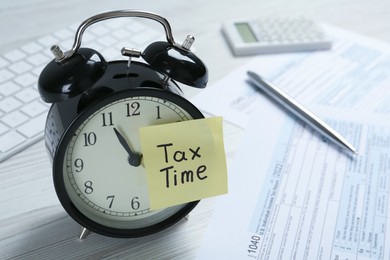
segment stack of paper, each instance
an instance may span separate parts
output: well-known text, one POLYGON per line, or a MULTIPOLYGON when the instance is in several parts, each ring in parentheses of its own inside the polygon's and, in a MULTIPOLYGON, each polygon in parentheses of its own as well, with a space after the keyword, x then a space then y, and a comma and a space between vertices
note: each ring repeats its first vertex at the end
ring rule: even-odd
POLYGON ((332 27, 326 27, 328 34, 333 36, 333 47, 332 51, 306 53, 260 56, 220 81, 192 101, 212 114, 221 115, 228 121, 246 128, 245 136, 229 174, 229 194, 220 198, 199 252, 199 259, 380 259, 390 256, 390 238, 390 120, 390 46, 373 40, 332 27), (315 132, 270 101, 246 82, 246 70, 252 70, 267 78, 316 113, 345 137, 358 149, 358 155, 353 155, 325 141, 315 132), (213 98, 223 91, 226 98, 222 100, 213 98), (219 100, 220 104, 216 105, 214 100, 219 100))

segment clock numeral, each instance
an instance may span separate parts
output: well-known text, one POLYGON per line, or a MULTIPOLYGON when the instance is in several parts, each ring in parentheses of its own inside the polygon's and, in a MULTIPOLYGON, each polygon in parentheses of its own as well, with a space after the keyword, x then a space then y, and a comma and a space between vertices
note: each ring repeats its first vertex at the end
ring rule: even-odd
POLYGON ((139 112, 140 107, 140 103, 136 102, 131 102, 133 103, 126 103, 127 111, 127 117, 136 116, 140 115, 140 110, 139 112))
POLYGON ((112 112, 108 112, 110 113, 101 113, 102 117, 102 127, 107 126, 112 126, 113 124, 112 112))
POLYGON ((109 203, 109 208, 111 208, 115 197, 115 195, 110 195, 112 196, 108 196, 107 195, 106 200, 110 200, 109 203))
POLYGON ((76 169, 75 171, 77 172, 81 172, 83 170, 84 164, 82 159, 78 158, 74 161, 74 167, 75 165, 76 169))
POLYGON ((134 197, 131 201, 131 206, 133 210, 138 210, 140 207, 139 197, 134 197))
POLYGON ((93 132, 89 132, 91 133, 85 133, 83 134, 84 138, 84 146, 91 146, 95 145, 97 141, 97 137, 95 133, 93 132))
POLYGON ((160 112, 160 106, 156 106, 157 111, 157 115, 156 119, 161 119, 160 112))
POLYGON ((92 181, 86 181, 84 184, 85 190, 83 191, 87 194, 91 194, 93 192, 92 181))

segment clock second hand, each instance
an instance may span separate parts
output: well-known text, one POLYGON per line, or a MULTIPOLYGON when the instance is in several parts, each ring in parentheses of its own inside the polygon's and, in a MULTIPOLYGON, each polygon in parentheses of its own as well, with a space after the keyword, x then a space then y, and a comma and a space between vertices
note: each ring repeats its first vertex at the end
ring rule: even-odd
POLYGON ((131 149, 129 145, 125 139, 115 127, 113 129, 120 143, 129 155, 129 164, 136 167, 140 166, 142 159, 142 154, 136 153, 134 153, 131 149))

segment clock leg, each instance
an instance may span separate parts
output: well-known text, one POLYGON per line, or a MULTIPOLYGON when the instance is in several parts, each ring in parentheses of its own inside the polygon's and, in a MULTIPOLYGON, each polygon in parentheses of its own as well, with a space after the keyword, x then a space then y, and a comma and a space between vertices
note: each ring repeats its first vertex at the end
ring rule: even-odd
POLYGON ((81 226, 81 231, 79 237, 80 241, 81 240, 85 239, 89 234, 91 232, 86 228, 81 226))

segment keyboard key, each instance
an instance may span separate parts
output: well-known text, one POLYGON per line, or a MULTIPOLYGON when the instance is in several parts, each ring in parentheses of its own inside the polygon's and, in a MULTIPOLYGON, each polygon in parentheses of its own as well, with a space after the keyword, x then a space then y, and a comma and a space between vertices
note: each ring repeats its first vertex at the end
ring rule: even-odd
POLYGON ((134 37, 132 40, 132 42, 136 43, 139 47, 140 46, 146 43, 145 42, 145 41, 149 41, 148 42, 155 38, 156 38, 157 33, 155 31, 149 30, 145 30, 141 32, 140 32, 138 36, 140 37, 134 37))
POLYGON ((22 113, 18 111, 16 111, 7 114, 1 118, 1 121, 6 124, 10 127, 13 128, 25 122, 29 119, 29 117, 22 113))
POLYGON ((128 60, 128 57, 124 56, 121 55, 121 48, 116 48, 110 47, 106 49, 104 49, 100 52, 103 53, 105 58, 109 60, 118 59, 124 59, 128 60))
POLYGON ((22 143, 27 139, 20 134, 14 131, 10 131, 0 136, 0 152, 6 153, 5 152, 9 151, 16 146, 21 144, 22 143))
POLYGON ((17 74, 21 74, 28 71, 32 69, 32 66, 23 60, 20 61, 13 64, 8 67, 11 71, 17 74))
MULTIPOLYGON (((110 31, 115 30, 124 26, 130 23, 128 22, 130 21, 123 19, 114 19, 116 20, 111 20, 104 25, 102 26, 106 26, 110 28, 110 31)), ((141 24, 139 22, 133 21, 132 20, 132 25, 133 23, 137 24, 141 24)))
POLYGON ((95 27, 91 28, 91 32, 98 36, 102 36, 109 35, 110 33, 109 29, 106 27, 101 26, 99 27, 95 27))
POLYGON ((24 87, 32 85, 37 83, 37 77, 30 73, 26 73, 24 74, 19 76, 14 79, 15 81, 15 82, 24 87))
MULTIPOLYGON (((74 39, 67 39, 69 40, 65 40, 61 42, 61 46, 60 46, 65 53, 67 51, 70 50, 73 45, 74 41, 74 39)), ((53 59, 54 57, 52 53, 51 52, 49 58, 53 59)), ((86 46, 85 44, 84 46, 86 46)), ((89 48, 89 45, 88 46, 89 48)))
POLYGON ((22 50, 29 54, 33 54, 38 52, 42 50, 43 48, 43 46, 35 42, 31 42, 31 43, 25 45, 21 47, 22 50))
POLYGON ((29 104, 23 106, 21 109, 22 112, 31 117, 34 117, 48 110, 47 106, 42 103, 38 100, 35 100, 35 101, 29 104))
POLYGON ((12 97, 9 97, 2 100, 0 100, 0 110, 5 111, 3 112, 8 113, 14 110, 22 105, 23 103, 12 97))
POLYGON ((47 56, 40 53, 38 53, 28 57, 27 60, 30 63, 35 66, 38 66, 44 64, 46 65, 50 60, 47 56))
POLYGON ((99 37, 97 41, 101 44, 106 47, 111 46, 116 43, 116 39, 109 35, 106 36, 100 37, 99 37))
POLYGON ((73 37, 75 33, 65 28, 55 32, 54 35, 63 40, 66 39, 72 38, 73 37))
POLYGON ((9 64, 10 63, 6 60, 0 57, 0 68, 2 68, 9 64))
POLYGON ((49 48, 53 45, 59 43, 59 40, 56 38, 50 35, 43 37, 39 39, 38 38, 38 42, 44 46, 47 46, 49 48))
POLYGON ((86 33, 84 37, 83 35, 83 43, 88 44, 89 47, 90 45, 90 43, 96 40, 96 36, 94 34, 90 33, 86 33))
POLYGON ((47 64, 42 64, 44 65, 39 66, 36 68, 32 70, 32 72, 36 77, 40 77, 39 76, 46 65, 47 64))
MULTIPOLYGON (((145 25, 144 25, 141 23, 137 22, 133 22, 133 23, 127 25, 126 28, 131 32, 136 34, 142 31, 147 31, 144 29, 146 29, 145 25)), ((142 39, 141 37, 140 39, 142 39)))
POLYGON ((88 46, 90 48, 96 50, 101 50, 104 48, 99 44, 96 42, 98 41, 93 41, 89 43, 88 46))
POLYGON ((22 125, 17 128, 18 132, 19 132, 28 138, 34 137, 34 136, 40 134, 38 133, 42 133, 43 128, 44 129, 46 117, 47 117, 46 113, 43 114, 29 121, 22 125))
POLYGON ((5 54, 4 55, 5 58, 12 62, 15 62, 22 59, 26 57, 26 54, 23 52, 17 49, 14 50, 9 52, 5 54))
POLYGON ((31 88, 27 88, 21 91, 14 95, 19 99, 19 100, 25 102, 23 103, 27 103, 35 99, 37 99, 37 97, 39 97, 38 93, 35 89, 31 88))
POLYGON ((9 129, 9 127, 8 127, 2 123, 0 121, 0 136, 4 133, 8 131, 9 129))
POLYGON ((116 37, 121 40, 124 39, 125 39, 129 36, 129 32, 127 30, 123 29, 119 29, 119 30, 114 31, 112 34, 116 37))
POLYGON ((20 87, 15 83, 11 81, 9 81, 2 84, 0 84, 0 94, 4 96, 8 96, 14 93, 19 90, 20 90, 20 87))
POLYGON ((8 70, 6 69, 1 69, 0 72, 0 83, 4 82, 14 77, 16 75, 14 74, 8 70))

